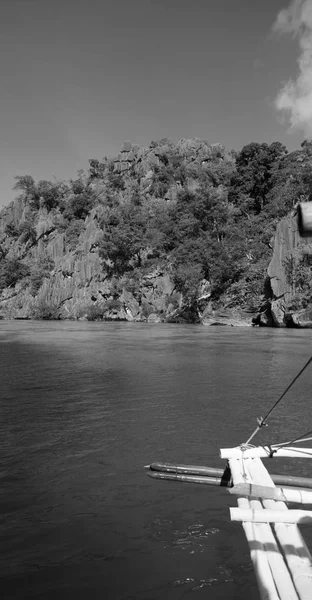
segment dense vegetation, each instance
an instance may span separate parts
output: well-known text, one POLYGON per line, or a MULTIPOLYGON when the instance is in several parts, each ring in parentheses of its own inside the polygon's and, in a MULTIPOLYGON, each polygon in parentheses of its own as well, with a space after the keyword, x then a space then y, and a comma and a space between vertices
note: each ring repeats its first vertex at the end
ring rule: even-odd
MULTIPOLYGON (((227 294, 238 303, 258 304, 263 290, 267 267, 272 250, 271 241, 277 221, 289 212, 298 202, 308 200, 312 190, 312 143, 304 142, 299 150, 290 153, 278 141, 271 144, 250 143, 237 152, 228 152, 220 145, 211 146, 197 140, 184 141, 174 144, 167 140, 151 143, 150 148, 144 151, 130 145, 119 159, 89 160, 89 170, 78 173, 77 178, 68 182, 35 181, 31 176, 17 176, 15 188, 23 199, 26 215, 22 225, 11 223, 6 226, 5 236, 25 249, 15 257, 7 244, 0 243, 0 291, 19 283, 30 286, 34 298, 43 282, 53 270, 54 264, 50 257, 32 252, 41 235, 38 231, 38 213, 45 214, 50 224, 49 231, 65 233, 66 249, 78 253, 79 239, 86 226, 86 218, 95 207, 102 207, 99 222, 101 234, 97 244, 103 268, 115 286, 122 285, 134 294, 138 293, 142 276, 157 266, 171 273, 176 289, 190 305, 197 301, 199 285, 204 280, 210 284, 210 300, 216 305, 227 294)), ((301 255, 289 268, 289 277, 296 288, 304 287, 305 303, 310 302, 311 261, 309 256, 301 255)), ((42 311, 45 315, 54 314, 51 307, 43 306, 42 311)), ((98 315, 99 307, 92 310, 98 315)), ((117 291, 113 299, 119 300, 117 291)))

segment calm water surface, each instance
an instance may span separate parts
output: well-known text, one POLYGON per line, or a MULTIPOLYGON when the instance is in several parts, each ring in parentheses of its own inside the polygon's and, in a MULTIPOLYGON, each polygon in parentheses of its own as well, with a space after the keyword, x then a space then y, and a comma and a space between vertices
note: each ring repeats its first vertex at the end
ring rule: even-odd
MULTIPOLYGON (((157 460, 223 466, 218 454, 219 448, 236 445, 245 440, 254 428, 256 417, 264 414, 311 354, 312 344, 310 331, 216 328, 193 326, 97 323, 46 323, 1 321, 0 326, 1 360, 0 451, 0 574, 6 598, 23 599, 131 600, 258 599, 258 594, 247 545, 240 525, 229 521, 229 507, 236 503, 225 489, 172 482, 154 481, 146 476, 143 466, 157 460)), ((312 371, 306 371, 271 419, 270 425, 258 438, 259 442, 287 441, 311 428, 311 395, 312 371)), ((312 476, 308 461, 275 461, 269 470, 312 476)), ((312 548, 312 531, 307 528, 304 536, 312 548)))

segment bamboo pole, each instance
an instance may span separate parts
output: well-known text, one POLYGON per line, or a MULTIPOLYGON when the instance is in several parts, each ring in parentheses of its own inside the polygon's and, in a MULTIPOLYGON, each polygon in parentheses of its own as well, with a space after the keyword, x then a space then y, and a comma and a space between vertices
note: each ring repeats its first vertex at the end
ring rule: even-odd
POLYGON ((183 482, 198 484, 207 485, 221 486, 229 487, 231 484, 231 482, 224 483, 220 477, 208 477, 206 476, 202 477, 194 475, 187 475, 171 473, 163 472, 151 471, 146 474, 150 477, 154 479, 167 480, 183 482))
POLYGON ((295 524, 312 523, 312 511, 298 510, 290 510, 286 511, 270 510, 262 508, 261 510, 246 509, 244 510, 232 506, 230 509, 231 520, 236 521, 263 523, 288 523, 295 524))
POLYGON ((196 475, 203 476, 222 477, 225 469, 202 466, 191 465, 177 464, 167 463, 155 462, 145 467, 152 471, 169 472, 180 474, 196 475))
POLYGON ((227 490, 232 494, 242 496, 246 496, 264 499, 270 499, 278 501, 291 502, 301 504, 312 504, 312 491, 310 490, 291 488, 274 488, 267 486, 245 483, 241 483, 227 490))
MULTIPOLYGON (((277 541, 272 528, 268 523, 259 523, 254 525, 254 527, 260 534, 264 550, 266 554, 279 595, 282 600, 298 600, 298 595, 289 570, 283 556, 280 551, 277 541)), ((251 509, 262 509, 262 503, 258 500, 252 500, 249 502, 251 509)))
POLYGON ((300 448, 290 447, 284 448, 272 446, 258 446, 260 447, 244 448, 239 447, 235 448, 226 448, 220 450, 220 456, 224 459, 236 459, 241 458, 245 459, 250 458, 286 457, 307 458, 312 458, 312 448, 300 448))
MULTIPOLYGON (((284 552, 284 557, 296 587, 300 600, 311 600, 312 594, 312 558, 304 540, 296 524, 292 524, 276 523, 273 527, 280 545, 284 552)), ((271 500, 266 500, 262 502, 265 508, 279 510, 283 509, 287 511, 286 505, 282 502, 275 502, 271 500)))
MULTIPOLYGON (((312 559, 309 551, 296 524, 275 523, 270 525, 278 541, 285 560, 295 585, 300 600, 311 600, 312 596, 312 559)), ((266 485, 272 483, 268 472, 260 459, 256 460, 248 460, 248 468, 251 476, 256 483, 262 482, 266 485)), ((261 502, 266 510, 284 511, 284 514, 289 512, 285 502, 266 499, 261 502)), ((254 507, 252 501, 250 506, 254 507)))
MULTIPOLYGON (((260 594, 262 600, 280 600, 280 596, 277 591, 275 583, 272 574, 267 555, 265 551, 258 525, 253 523, 243 523, 243 527, 249 546, 251 559, 253 563, 260 594)), ((247 499, 243 498, 238 498, 238 504, 242 509, 249 504, 247 499)))
MULTIPOLYGON (((220 483, 215 485, 221 485, 221 479, 224 474, 224 469, 215 468, 202 466, 177 464, 156 462, 145 466, 146 469, 150 469, 151 472, 157 472, 187 475, 196 475, 204 477, 207 476, 215 479, 220 478, 220 483)), ((304 488, 312 488, 312 478, 308 478, 285 475, 274 474, 270 474, 271 478, 276 485, 283 486, 290 486, 304 488)), ((148 475, 152 476, 149 471, 148 475)), ((207 483, 211 483, 208 480, 207 483)))
MULTIPOLYGON (((285 591, 284 586, 285 581, 287 589, 292 593, 284 597, 288 600, 298 599, 285 564, 279 559, 277 559, 279 569, 283 569, 276 585, 269 560, 270 552, 265 552, 269 545, 272 550, 272 532, 268 524, 260 524, 248 522, 243 522, 242 525, 249 545, 251 558, 253 563, 260 593, 262 599, 274 600, 284 598, 277 590, 277 585, 285 591)), ((243 460, 230 460, 230 466, 233 478, 234 484, 237 485, 244 481, 248 474, 245 469, 243 475, 243 460)), ((250 501, 246 498, 242 497, 237 499, 239 508, 243 510, 250 508, 250 501)), ((273 541, 273 546, 277 544, 273 541)))
MULTIPOLYGON (((287 569, 288 575, 290 572, 299 600, 311 600, 312 594, 311 590, 312 582, 311 556, 296 524, 277 523, 273 525, 254 523, 242 523, 244 530, 248 524, 253 525, 255 531, 259 530, 259 527, 269 528, 273 535, 276 535, 278 542, 278 553, 282 552, 281 556, 287 569)), ((252 480, 256 484, 262 483, 269 487, 274 486, 269 474, 260 459, 231 459, 229 462, 233 476, 234 484, 237 485, 248 480, 252 480)), ((263 504, 266 509, 282 511, 287 514, 288 509, 285 503, 281 501, 268 500, 258 501, 245 499, 245 505, 238 504, 240 508, 248 508, 256 509, 263 504)), ((275 571, 276 566, 271 561, 271 567, 273 571, 273 576, 276 580, 276 585, 284 584, 281 578, 275 571)), ((279 587, 280 599, 288 598, 287 591, 286 592, 279 587)), ((264 543, 264 551, 266 552, 271 549, 264 543)), ((285 575, 285 580, 290 576, 285 575)))

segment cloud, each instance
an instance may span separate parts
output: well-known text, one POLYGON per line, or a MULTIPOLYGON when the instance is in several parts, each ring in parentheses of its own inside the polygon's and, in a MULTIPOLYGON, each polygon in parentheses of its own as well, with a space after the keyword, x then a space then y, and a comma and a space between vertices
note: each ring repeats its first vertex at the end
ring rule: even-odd
POLYGON ((306 135, 312 136, 312 0, 293 0, 288 7, 280 11, 273 26, 273 31, 280 33, 285 33, 292 34, 298 41, 300 52, 298 60, 298 74, 296 79, 287 81, 278 94, 275 100, 275 106, 280 111, 288 118, 292 128, 303 130, 306 135))

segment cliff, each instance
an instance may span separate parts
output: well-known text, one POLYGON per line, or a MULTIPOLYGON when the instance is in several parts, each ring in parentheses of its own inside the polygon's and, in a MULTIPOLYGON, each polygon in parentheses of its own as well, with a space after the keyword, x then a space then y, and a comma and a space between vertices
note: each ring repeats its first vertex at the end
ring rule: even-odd
POLYGON ((251 144, 236 155, 219 145, 193 139, 174 144, 167 140, 152 143, 145 150, 127 141, 117 157, 89 161, 89 169, 68 182, 34 181, 31 176, 17 176, 17 198, 0 212, 0 318, 19 319, 73 319, 200 323, 207 325, 308 327, 311 323, 310 275, 312 247, 308 241, 299 239, 295 216, 283 217, 293 205, 297 191, 290 188, 294 179, 290 166, 301 170, 310 147, 288 156, 281 145, 251 144), (264 185, 259 188, 259 168, 264 185), (274 245, 270 240, 275 229, 274 245))
MULTIPOLYGON (((44 318, 99 319, 158 322, 167 320, 179 322, 199 320, 193 309, 183 302, 183 296, 175 287, 169 265, 154 263, 151 268, 141 272, 135 290, 131 290, 131 281, 125 282, 122 277, 112 276, 99 254, 99 243, 103 234, 103 220, 106 200, 109 195, 119 196, 134 184, 138 186, 139 193, 146 198, 154 197, 155 174, 173 148, 171 143, 164 140, 159 144, 152 142, 148 149, 143 149, 126 141, 119 154, 114 159, 90 160, 90 173, 83 177, 82 186, 93 198, 93 207, 84 218, 80 219, 81 230, 73 245, 69 240, 67 222, 67 231, 60 230, 59 224, 61 216, 59 206, 46 209, 44 196, 40 196, 34 211, 34 199, 29 197, 29 185, 34 187, 34 182, 27 183, 22 190, 22 194, 0 212, 0 246, 3 258, 7 260, 20 259, 29 267, 28 275, 14 285, 4 286, 0 297, 0 317, 12 319, 44 318), (50 260, 51 269, 45 272, 37 289, 33 290, 30 279, 40 262, 50 260), (11 234, 30 221, 35 233, 33 241, 23 240, 23 235, 11 234)), ((219 144, 211 145, 193 138, 193 140, 180 140, 174 150, 183 155, 184 165, 199 169, 221 151, 224 160, 226 154, 219 144)), ((156 191, 156 196, 163 196, 167 203, 174 202, 181 187, 180 180, 172 178, 166 184, 165 194, 156 191)), ((184 186, 189 190, 195 190, 197 183, 190 170, 184 186)), ((66 190, 67 203, 71 200, 70 191, 66 190)))
MULTIPOLYGON (((170 302, 174 287, 168 274, 158 269, 142 277, 140 295, 136 297, 114 278, 108 276, 104 269, 98 250, 98 242, 102 232, 99 226, 99 217, 101 213, 101 205, 91 211, 84 221, 84 228, 78 239, 75 249, 71 250, 68 246, 65 233, 59 233, 54 226, 53 221, 45 211, 39 211, 36 227, 36 238, 33 246, 19 240, 13 241, 3 235, 1 247, 3 251, 8 251, 7 256, 27 257, 28 264, 35 265, 43 258, 50 258, 53 269, 44 277, 37 293, 32 292, 30 282, 24 279, 13 287, 8 287, 3 290, 0 302, 0 313, 3 318, 16 318, 20 319, 35 318, 38 312, 45 312, 45 318, 53 317, 74 319, 101 318, 123 320, 137 320, 160 321, 172 313, 174 307, 170 302)), ((17 199, 1 214, 0 225, 2 233, 8 224, 15 225, 23 223, 23 200, 17 199)), ((177 302, 177 294, 173 300, 177 302)))
POLYGON ((273 254, 267 270, 268 278, 265 290, 265 299, 261 311, 254 322, 261 326, 286 327, 295 327, 308 328, 312 327, 312 311, 310 295, 311 285, 310 260, 312 256, 312 238, 303 238, 299 236, 297 214, 293 213, 278 222, 274 239, 273 254))

